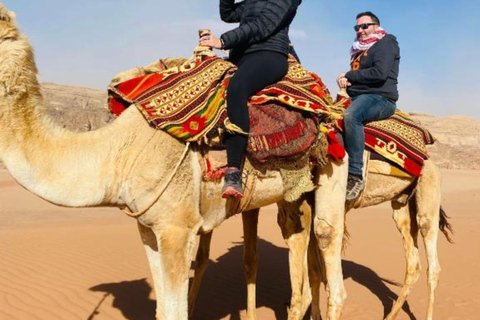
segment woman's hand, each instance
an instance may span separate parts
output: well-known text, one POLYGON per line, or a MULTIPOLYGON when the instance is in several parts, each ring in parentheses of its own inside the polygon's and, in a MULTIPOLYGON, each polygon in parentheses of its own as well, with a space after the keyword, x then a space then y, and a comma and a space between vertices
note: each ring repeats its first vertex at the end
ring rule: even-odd
POLYGON ((212 33, 208 31, 204 31, 200 36, 199 45, 201 46, 205 46, 217 49, 222 49, 223 46, 221 40, 216 36, 212 33))
POLYGON ((337 78, 337 83, 340 89, 341 88, 348 88, 346 87, 351 85, 351 84, 345 76, 345 73, 341 73, 337 78))

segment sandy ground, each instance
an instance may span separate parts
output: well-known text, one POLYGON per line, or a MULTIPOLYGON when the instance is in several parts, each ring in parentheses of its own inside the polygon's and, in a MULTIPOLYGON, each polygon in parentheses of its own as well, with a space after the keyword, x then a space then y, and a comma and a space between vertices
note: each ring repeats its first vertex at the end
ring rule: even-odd
MULTIPOLYGON (((0 173, 0 319, 96 320, 107 319, 154 319, 155 305, 149 270, 134 220, 125 216, 118 209, 71 209, 56 207, 30 194, 15 183, 6 171, 0 173)), ((348 215, 348 225, 352 238, 344 259, 345 278, 348 297, 343 319, 381 319, 390 308, 399 288, 390 282, 402 283, 405 268, 402 240, 393 223, 388 204, 352 212, 348 215)), ((439 241, 440 260, 442 268, 435 309, 435 320, 479 319, 480 307, 480 213, 480 171, 443 171, 444 177, 443 205, 455 229, 455 244, 451 245, 442 236, 439 241)), ((246 293, 242 265, 242 237, 241 218, 237 216, 224 223, 214 234, 212 249, 212 262, 206 274, 195 311, 194 319, 243 319, 245 315, 246 293)), ((288 254, 276 222, 276 208, 271 206, 262 210, 260 221, 260 259, 257 300, 259 320, 286 319, 286 306, 289 299, 289 287, 287 258, 288 254)), ((423 273, 397 319, 424 319, 427 299, 426 277, 423 273)), ((325 310, 325 295, 322 291, 322 309, 325 310)), ((422 266, 426 265, 422 247, 422 266)))

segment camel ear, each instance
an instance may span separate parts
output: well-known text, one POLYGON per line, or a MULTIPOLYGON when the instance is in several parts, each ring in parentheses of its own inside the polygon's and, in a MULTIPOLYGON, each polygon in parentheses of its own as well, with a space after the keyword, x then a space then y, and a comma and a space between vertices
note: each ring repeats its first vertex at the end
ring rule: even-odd
POLYGON ((16 18, 16 16, 15 12, 11 11, 9 11, 8 14, 10 17, 12 22, 15 22, 16 18))

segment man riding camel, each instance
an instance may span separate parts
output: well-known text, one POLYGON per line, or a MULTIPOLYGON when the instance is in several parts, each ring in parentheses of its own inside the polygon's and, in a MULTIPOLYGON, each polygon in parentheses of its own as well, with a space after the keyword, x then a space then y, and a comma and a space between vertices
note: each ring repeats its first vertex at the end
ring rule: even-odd
POLYGON ((352 101, 344 116, 345 147, 349 157, 349 172, 347 186, 347 201, 352 201, 358 198, 364 188, 364 184, 362 176, 363 164, 363 153, 365 145, 364 125, 370 122, 385 119, 393 115, 396 109, 396 103, 398 99, 397 80, 399 72, 400 52, 396 37, 385 32, 380 25, 380 21, 376 15, 368 11, 357 14, 355 28, 356 38, 351 49, 351 70, 338 76, 337 81, 340 88, 346 88, 352 101))

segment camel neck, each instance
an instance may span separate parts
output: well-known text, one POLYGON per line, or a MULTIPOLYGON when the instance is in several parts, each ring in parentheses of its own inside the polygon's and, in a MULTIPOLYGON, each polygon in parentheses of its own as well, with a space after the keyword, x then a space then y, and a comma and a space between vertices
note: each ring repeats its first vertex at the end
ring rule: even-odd
POLYGON ((46 116, 37 76, 37 72, 31 47, 22 36, 16 38, 0 40, 0 85, 0 122, 0 156, 14 178, 26 188, 41 197, 56 204, 67 206, 93 206, 103 204, 108 197, 105 185, 111 183, 108 173, 101 167, 102 159, 108 150, 116 149, 104 135, 106 131, 78 134, 70 132, 56 125, 46 116))
MULTIPOLYGON (((97 133, 87 133, 75 134, 55 125, 53 121, 36 109, 26 113, 10 112, 5 116, 1 117, 0 126, 11 130, 0 130, 0 155, 7 168, 15 179, 27 189, 48 201, 65 206, 91 206, 100 205, 106 199, 106 192, 102 186, 108 184, 108 175, 102 174, 101 161, 95 161, 103 156, 109 148, 108 143, 97 133)), ((37 98, 26 98, 16 102, 31 104, 37 98)))

